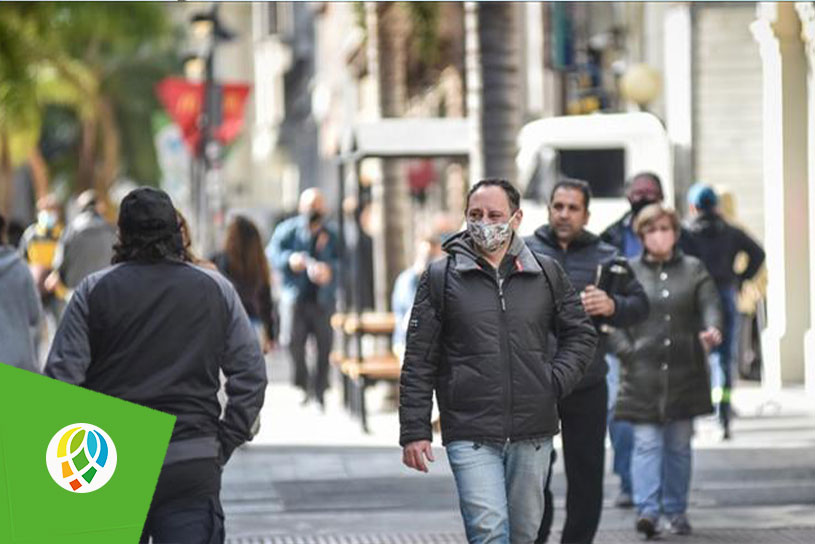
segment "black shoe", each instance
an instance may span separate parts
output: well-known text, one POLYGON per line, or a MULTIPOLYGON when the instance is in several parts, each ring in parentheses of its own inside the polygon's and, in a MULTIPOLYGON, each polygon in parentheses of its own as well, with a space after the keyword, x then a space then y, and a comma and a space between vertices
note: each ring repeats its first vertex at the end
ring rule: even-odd
POLYGON ((643 516, 637 519, 636 528, 637 532, 641 533, 645 538, 650 540, 659 533, 656 521, 646 516, 643 516))
POLYGON ((677 514, 671 518, 669 524, 670 532, 677 535, 691 535, 692 530, 691 526, 685 514, 677 514))

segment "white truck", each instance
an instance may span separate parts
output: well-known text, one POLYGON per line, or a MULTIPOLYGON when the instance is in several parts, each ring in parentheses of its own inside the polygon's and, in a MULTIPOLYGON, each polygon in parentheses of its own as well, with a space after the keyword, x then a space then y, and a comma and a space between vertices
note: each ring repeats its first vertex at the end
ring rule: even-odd
POLYGON ((520 230, 522 235, 529 235, 539 226, 548 221, 546 206, 553 186, 560 176, 583 179, 590 184, 593 194, 590 209, 591 214, 588 229, 598 234, 627 211, 630 207, 624 195, 624 183, 636 173, 646 171, 655 173, 661 178, 666 205, 674 206, 673 166, 671 144, 661 121, 651 113, 595 114, 546 118, 527 123, 519 133, 517 163, 519 174, 518 184, 523 196, 524 218, 520 230))

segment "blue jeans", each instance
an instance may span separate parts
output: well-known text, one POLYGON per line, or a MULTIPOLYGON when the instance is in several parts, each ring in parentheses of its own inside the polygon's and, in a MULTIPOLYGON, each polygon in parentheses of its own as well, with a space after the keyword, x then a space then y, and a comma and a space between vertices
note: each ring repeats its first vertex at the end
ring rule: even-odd
POLYGON ((539 439, 498 444, 457 441, 449 443, 446 447, 448 459, 455 478, 467 538, 469 543, 531 544, 535 542, 544 510, 544 484, 547 477, 552 446, 552 438, 539 439))
POLYGON ((608 387, 609 397, 608 430, 614 453, 613 462, 613 471, 621 478, 621 493, 632 494, 631 471, 631 460, 633 448, 633 427, 630 422, 621 420, 614 420, 614 414, 613 410, 616 403, 620 380, 620 359, 614 355, 607 353, 606 358, 609 368, 606 378, 608 387))
POLYGON ((729 426, 730 418, 730 399, 732 386, 733 356, 738 353, 739 327, 736 303, 737 291, 731 287, 720 287, 719 292, 723 313, 722 343, 710 353, 709 360, 711 371, 711 387, 713 394, 713 402, 716 404, 720 422, 725 429, 729 426))
POLYGON ((639 514, 657 520, 661 512, 668 516, 686 513, 691 471, 691 438, 693 434, 693 419, 670 422, 662 425, 634 423, 634 449, 631 468, 634 498, 639 514))

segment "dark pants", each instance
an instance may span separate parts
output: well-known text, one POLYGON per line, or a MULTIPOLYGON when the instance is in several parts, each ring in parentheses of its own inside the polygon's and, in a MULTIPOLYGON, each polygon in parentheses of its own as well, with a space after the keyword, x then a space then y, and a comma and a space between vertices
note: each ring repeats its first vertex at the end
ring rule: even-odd
MULTIPOLYGON (((566 518, 561 538, 562 543, 592 543, 599 524, 602 508, 606 425, 608 408, 608 397, 607 384, 603 381, 596 385, 575 391, 559 402, 558 407, 561 423, 564 462, 567 481, 566 518)), ((550 533, 554 511, 553 496, 547 479, 545 491, 545 510, 537 542, 546 542, 550 533)))
POLYGON ((154 544, 162 543, 185 544, 221 544, 225 541, 224 524, 224 517, 220 502, 221 468, 215 459, 201 459, 176 463, 162 468, 139 543, 147 543, 151 537, 154 544))
POLYGON ((719 292, 722 305, 723 317, 722 343, 712 351, 710 356, 713 399, 716 405, 720 423, 723 429, 729 431, 731 416, 730 404, 731 400, 733 365, 733 357, 738 351, 739 333, 736 303, 737 293, 733 287, 720 287, 719 292))
POLYGON ((296 301, 293 310, 289 348, 294 368, 294 384, 305 392, 314 394, 317 399, 322 401, 323 395, 328 386, 329 357, 333 338, 333 334, 330 323, 331 311, 325 308, 316 301, 296 301), (310 335, 314 335, 317 346, 317 357, 315 373, 310 377, 306 360, 306 344, 310 335))

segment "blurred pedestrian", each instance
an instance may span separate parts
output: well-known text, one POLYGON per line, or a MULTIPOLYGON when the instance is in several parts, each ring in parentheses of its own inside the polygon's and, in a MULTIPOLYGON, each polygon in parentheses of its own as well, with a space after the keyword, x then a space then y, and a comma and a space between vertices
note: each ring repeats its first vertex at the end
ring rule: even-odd
POLYGON ((175 208, 166 192, 146 187, 133 190, 122 201, 119 217, 119 243, 115 246, 114 266, 84 278, 75 291, 63 316, 46 365, 46 375, 174 415, 176 422, 140 542, 213 542, 224 542, 223 514, 220 501, 221 470, 235 448, 251 438, 250 429, 263 403, 266 381, 265 365, 248 317, 233 286, 221 274, 192 265, 183 245, 175 208), (217 396, 220 370, 226 377, 227 406, 222 416, 217 396))
POLYGON ((622 378, 615 410, 615 418, 634 422, 634 449, 631 468, 634 498, 638 512, 636 530, 651 539, 657 532, 660 515, 666 515, 672 533, 687 535, 692 531, 686 513, 691 471, 691 440, 694 417, 713 412, 705 352, 721 342, 721 309, 714 282, 701 261, 685 254, 677 247, 680 225, 676 213, 656 203, 645 208, 638 214, 634 227, 644 246, 644 255, 632 261, 632 267, 648 296, 651 308, 650 319, 638 325, 614 331, 610 341, 622 364, 622 378))
POLYGON ((459 503, 469 543, 529 544, 535 541, 544 511, 543 483, 547 477, 553 437, 558 431, 556 401, 569 393, 579 381, 594 352, 597 335, 565 273, 551 258, 535 255, 515 232, 523 218, 518 190, 505 180, 487 179, 474 185, 467 197, 467 229, 449 239, 443 246, 448 256, 433 263, 420 281, 410 320, 400 394, 400 438, 404 465, 427 473, 426 459, 433 462, 431 420, 432 397, 435 389, 441 413, 442 440, 458 487, 459 503), (556 330, 556 351, 551 355, 549 329, 556 330))
POLYGON ((0 214, 0 363, 40 373, 41 366, 37 354, 37 333, 40 321, 41 309, 40 298, 28 268, 15 249, 6 243, 6 222, 4 216, 0 214))
MULTIPOLYGON (((571 394, 559 400, 558 407, 562 431, 563 454, 567 480, 566 517, 561 537, 562 543, 589 543, 593 541, 602 511, 605 442, 608 414, 608 404, 605 326, 626 327, 643 321, 649 314, 648 299, 625 258, 620 256, 617 248, 600 241, 598 236, 586 230, 590 214, 589 208, 591 191, 587 182, 575 179, 562 179, 555 184, 549 200, 549 223, 540 227, 525 241, 531 250, 554 259, 563 267, 573 287, 580 293, 581 301, 597 330, 599 338, 593 361, 571 394)), ((545 485, 546 507, 537 542, 547 542, 555 510, 549 479, 545 485)))
POLYGON ((110 265, 113 254, 113 246, 116 242, 116 233, 114 227, 107 222, 101 214, 101 204, 95 191, 89 189, 80 194, 76 201, 80 211, 65 230, 58 244, 54 260, 54 272, 49 276, 47 286, 51 290, 58 289, 62 284, 70 290, 74 290, 86 276, 110 265))
POLYGON ((328 386, 329 358, 333 337, 330 319, 335 307, 337 272, 339 254, 337 237, 333 229, 326 224, 326 209, 323 194, 319 189, 309 188, 302 192, 299 201, 299 215, 284 221, 276 227, 266 250, 269 261, 282 275, 281 305, 285 307, 282 312, 290 321, 288 344, 294 369, 294 384, 304 392, 304 404, 313 398, 324 409, 324 394, 328 386), (306 360, 306 344, 310 335, 315 338, 317 346, 317 358, 314 373, 309 372, 306 360))
MULTIPOLYGON (((652 172, 638 172, 626 184, 625 192, 630 208, 621 218, 606 229, 600 236, 601 240, 617 248, 623 257, 630 260, 642 254, 642 244, 633 227, 637 214, 647 205, 663 202, 664 196, 661 180, 658 175, 652 172)), ((606 358, 609 368, 607 375, 607 383, 609 395, 609 413, 608 428, 614 454, 613 469, 620 479, 620 489, 614 501, 615 506, 625 508, 633 506, 631 482, 631 458, 633 446, 633 428, 628 421, 619 420, 612 417, 620 380, 620 361, 613 353, 607 353, 606 358)), ((679 245, 687 255, 698 255, 693 239, 685 230, 681 228, 679 245)))
POLYGON ((38 291, 46 319, 43 320, 46 331, 43 337, 46 343, 53 334, 60 318, 64 302, 65 292, 55 292, 46 288, 46 280, 53 270, 54 259, 60 237, 63 231, 63 226, 59 202, 53 194, 49 194, 37 200, 37 221, 25 230, 20 240, 19 250, 28 265, 38 291))
POLYGON ((731 409, 730 402, 734 361, 733 356, 738 353, 739 335, 739 324, 736 305, 737 296, 743 282, 752 279, 765 261, 765 252, 755 240, 742 230, 729 224, 720 214, 718 208, 718 197, 712 187, 699 183, 690 188, 687 195, 691 219, 689 230, 694 239, 699 252, 698 256, 706 266, 714 281, 722 304, 724 322, 722 331, 723 337, 722 343, 710 354, 713 386, 713 397, 724 439, 731 439, 731 409), (747 265, 741 273, 734 272, 735 259, 740 253, 747 254, 747 265))
MULTIPOLYGON (((602 241, 618 248, 624 257, 631 259, 640 255, 643 249, 641 241, 634 231, 634 221, 640 210, 651 204, 664 202, 664 195, 661 180, 658 175, 652 172, 638 172, 626 184, 625 192, 630 208, 622 217, 604 230, 600 235, 602 241)), ((697 255, 698 251, 695 245, 695 241, 684 228, 680 228, 679 246, 686 255, 697 255)))
POLYGON ((227 230, 224 250, 215 254, 211 260, 220 272, 230 280, 238 293, 248 315, 258 333, 259 342, 264 352, 269 352, 275 345, 278 334, 278 318, 271 292, 269 267, 264 253, 259 231, 252 221, 242 216, 236 216, 230 223, 227 230))
POLYGON ((37 221, 27 228, 20 239, 19 248, 21 254, 28 264, 44 304, 55 296, 45 289, 45 280, 52 270, 58 243, 63 230, 59 202, 53 194, 49 194, 37 200, 37 221))
POLYGON ((404 353, 405 343, 410 315, 419 281, 430 262, 434 261, 443 255, 439 238, 433 235, 427 235, 421 237, 416 244, 414 262, 410 267, 401 272, 395 281, 391 299, 391 306, 395 319, 395 324, 392 342, 394 352, 398 354, 401 360, 404 353))

